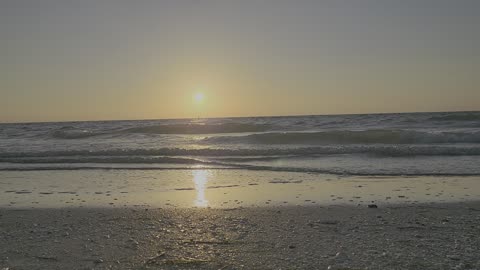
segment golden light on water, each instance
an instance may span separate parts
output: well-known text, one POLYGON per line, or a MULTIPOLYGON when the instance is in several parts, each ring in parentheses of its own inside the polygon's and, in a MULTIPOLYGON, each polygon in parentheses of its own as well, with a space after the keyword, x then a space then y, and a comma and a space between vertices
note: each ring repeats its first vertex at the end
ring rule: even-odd
POLYGON ((205 193, 206 185, 208 181, 208 174, 209 174, 207 170, 194 170, 192 171, 193 177, 193 181, 195 185, 196 197, 194 201, 194 205, 198 207, 207 207, 208 205, 208 200, 206 200, 205 193))

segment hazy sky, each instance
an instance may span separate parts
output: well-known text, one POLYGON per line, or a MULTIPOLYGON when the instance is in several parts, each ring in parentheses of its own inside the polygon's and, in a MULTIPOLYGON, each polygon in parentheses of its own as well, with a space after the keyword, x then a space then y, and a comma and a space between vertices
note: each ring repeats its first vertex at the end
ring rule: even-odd
POLYGON ((480 1, 476 0, 333 0, 329 1, 311 0, 236 0, 157 0, 57 0, 0 0, 0 122, 162 118, 351 113, 464 110, 480 110, 480 1), (206 98, 202 104, 195 104, 191 97, 197 92, 203 92, 206 98))

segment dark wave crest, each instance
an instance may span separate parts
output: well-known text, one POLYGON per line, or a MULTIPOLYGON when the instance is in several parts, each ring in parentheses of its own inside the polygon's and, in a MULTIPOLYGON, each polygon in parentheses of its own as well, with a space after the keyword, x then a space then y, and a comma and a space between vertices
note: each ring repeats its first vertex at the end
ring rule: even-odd
POLYGON ((434 121, 480 121, 480 113, 478 112, 466 112, 462 113, 454 113, 438 116, 433 116, 429 118, 429 120, 434 121))
POLYGON ((77 130, 75 129, 69 130, 61 129, 63 130, 59 130, 51 132, 51 137, 57 139, 82 139, 87 138, 104 135, 108 134, 109 133, 101 132, 96 132, 85 130, 77 130))
POLYGON ((468 145, 464 146, 420 145, 328 145, 326 146, 302 147, 289 148, 243 149, 210 148, 198 149, 168 148, 150 149, 121 149, 99 150, 79 150, 24 152, 6 152, 0 153, 0 162, 12 162, 22 159, 27 161, 30 160, 47 159, 82 160, 89 158, 91 162, 96 162, 102 160, 111 160, 108 162, 144 163, 147 159, 160 163, 174 161, 180 163, 187 163, 175 158, 188 158, 188 164, 193 157, 198 158, 220 157, 257 158, 284 156, 300 156, 323 155, 348 154, 368 154, 372 155, 397 157, 420 156, 480 156, 480 145, 474 146, 468 145))
POLYGON ((433 144, 456 143, 480 143, 480 132, 428 132, 408 130, 370 130, 356 131, 344 130, 316 132, 274 132, 259 134, 254 134, 243 136, 224 136, 210 137, 203 140, 207 143, 228 144, 245 143, 264 144, 268 145, 275 144, 301 144, 299 145, 312 144, 433 144))

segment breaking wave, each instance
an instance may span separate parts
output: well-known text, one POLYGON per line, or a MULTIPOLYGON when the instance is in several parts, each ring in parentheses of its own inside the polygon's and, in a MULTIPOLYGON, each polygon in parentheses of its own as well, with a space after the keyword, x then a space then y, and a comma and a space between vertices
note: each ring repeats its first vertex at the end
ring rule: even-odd
POLYGON ((142 133, 165 134, 203 134, 226 133, 233 133, 256 132, 262 132, 272 129, 271 125, 254 124, 232 123, 225 123, 223 124, 186 124, 166 125, 162 125, 139 127, 132 128, 123 130, 122 133, 142 133))
POLYGON ((39 164, 62 163, 106 163, 129 164, 212 164, 215 162, 210 162, 198 159, 192 158, 170 157, 160 156, 162 157, 154 156, 52 156, 50 157, 30 157, 0 158, 0 162, 18 163, 25 164, 39 164))
POLYGON ((99 150, 44 151, 36 152, 8 152, 0 153, 0 162, 13 162, 18 160, 33 161, 41 159, 44 160, 57 160, 61 159, 65 160, 80 161, 84 162, 87 157, 91 162, 105 160, 109 162, 136 163, 143 163, 149 160, 160 163, 165 162, 190 163, 200 162, 198 160, 190 161, 194 158, 223 158, 221 157, 230 158, 234 157, 243 158, 260 158, 282 156, 300 156, 323 155, 348 154, 368 154, 382 156, 400 157, 407 156, 480 156, 480 146, 465 145, 467 146, 416 145, 330 145, 328 146, 302 147, 290 148, 240 149, 225 149, 215 148, 193 149, 171 148, 149 149, 121 149, 99 150), (188 157, 188 161, 181 160, 188 157))
POLYGON ((227 123, 221 124, 171 124, 144 126, 106 131, 98 131, 72 128, 68 127, 63 127, 50 133, 51 137, 57 139, 80 139, 106 135, 113 136, 122 136, 132 134, 211 134, 234 133, 259 132, 264 132, 272 129, 272 125, 259 124, 227 123))
POLYGON ((429 118, 429 120, 434 121, 479 121, 480 119, 480 113, 478 112, 465 112, 463 113, 454 113, 438 116, 433 116, 429 118))
MULTIPOLYGON (((217 166, 204 166, 203 169, 228 170, 236 170, 240 169, 262 171, 296 172, 303 173, 311 173, 328 174, 342 176, 423 176, 478 176, 480 173, 475 171, 469 172, 449 172, 437 171, 429 172, 417 171, 395 172, 369 171, 359 171, 344 169, 303 168, 297 167, 284 167, 268 166, 246 165, 239 165, 235 164, 232 166, 225 166, 221 165, 217 166)), ((27 164, 31 166, 11 167, 6 167, 0 166, 0 171, 40 171, 44 170, 53 171, 62 171, 66 170, 70 171, 77 170, 140 170, 144 171, 149 170, 198 170, 199 167, 186 165, 182 166, 163 166, 144 164, 85 164, 83 163, 74 165, 70 164, 53 163, 51 164, 27 164)))
POLYGON ((204 142, 210 143, 231 144, 241 143, 260 144, 349 144, 434 144, 457 143, 480 143, 480 132, 427 132, 408 130, 367 130, 361 131, 340 130, 336 131, 310 132, 274 132, 259 134, 254 134, 243 136, 220 136, 205 138, 204 142))
POLYGON ((51 137, 52 137, 56 139, 80 139, 103 135, 108 134, 104 132, 96 132, 85 130, 58 130, 56 131, 51 132, 51 137))

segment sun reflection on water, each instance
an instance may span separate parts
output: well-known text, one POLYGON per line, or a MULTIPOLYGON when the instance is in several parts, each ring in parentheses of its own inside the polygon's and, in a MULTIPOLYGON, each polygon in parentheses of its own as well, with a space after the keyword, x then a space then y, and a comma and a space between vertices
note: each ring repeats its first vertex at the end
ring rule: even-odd
POLYGON ((193 170, 192 172, 193 176, 193 180, 195 185, 196 195, 196 200, 194 200, 194 205, 198 207, 207 207, 208 205, 208 200, 206 200, 205 195, 206 184, 208 181, 208 176, 209 172, 206 170, 193 170))

